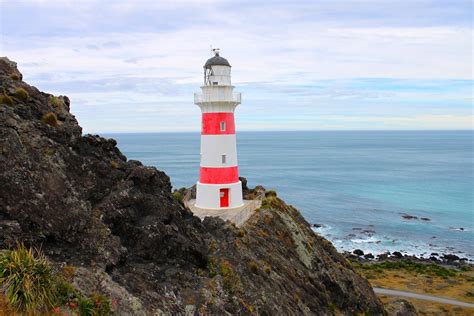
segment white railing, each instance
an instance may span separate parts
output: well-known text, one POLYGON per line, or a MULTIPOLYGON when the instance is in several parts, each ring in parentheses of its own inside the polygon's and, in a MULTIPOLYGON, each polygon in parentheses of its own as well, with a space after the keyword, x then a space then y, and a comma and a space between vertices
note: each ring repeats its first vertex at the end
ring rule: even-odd
POLYGON ((265 197, 265 193, 261 193, 256 197, 241 210, 233 219, 234 223, 238 226, 242 225, 248 220, 255 210, 261 207, 262 202, 265 197))
POLYGON ((241 93, 239 92, 234 92, 236 93, 232 93, 231 97, 229 98, 226 96, 222 97, 218 96, 217 98, 212 98, 212 101, 210 96, 204 97, 203 94, 197 93, 194 94, 194 103, 197 104, 205 102, 212 102, 210 101, 219 102, 224 102, 241 103, 241 93))
POLYGON ((191 198, 192 193, 191 189, 188 189, 185 195, 184 196, 182 201, 185 206, 188 207, 188 203, 191 198))

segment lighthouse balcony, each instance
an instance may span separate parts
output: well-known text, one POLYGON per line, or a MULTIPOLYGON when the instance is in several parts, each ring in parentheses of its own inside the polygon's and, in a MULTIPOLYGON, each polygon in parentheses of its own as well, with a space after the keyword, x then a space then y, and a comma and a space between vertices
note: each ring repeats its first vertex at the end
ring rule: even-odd
POLYGON ((236 104, 240 104, 241 102, 241 93, 235 92, 233 93, 208 93, 204 94, 196 93, 194 95, 194 103, 197 104, 207 103, 220 102, 226 102, 236 104))

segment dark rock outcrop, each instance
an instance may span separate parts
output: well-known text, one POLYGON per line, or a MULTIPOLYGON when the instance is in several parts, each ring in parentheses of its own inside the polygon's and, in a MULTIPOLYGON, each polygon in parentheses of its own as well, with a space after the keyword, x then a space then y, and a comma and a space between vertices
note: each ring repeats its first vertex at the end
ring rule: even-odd
MULTIPOLYGON (((147 167, 136 161, 128 161, 116 146, 116 141, 95 135, 82 136, 82 129, 69 110, 70 103, 67 97, 54 97, 23 82, 14 62, 0 58, 0 82, 4 90, 0 109, 0 248, 12 247, 18 241, 42 248, 52 262, 78 266, 74 283, 84 292, 103 292, 119 300, 118 309, 125 314, 150 314, 163 312, 167 314, 228 313, 291 314, 329 314, 335 312, 352 315, 357 313, 382 314, 383 308, 367 281, 356 273, 328 241, 314 233, 298 211, 273 195, 264 200, 262 208, 240 229, 217 218, 207 218, 203 221, 193 215, 182 203, 172 196, 170 180, 166 174, 153 167, 147 167), (15 93, 18 88, 24 89, 28 95, 15 93)), ((259 187, 246 195, 262 196, 263 188, 259 187)))

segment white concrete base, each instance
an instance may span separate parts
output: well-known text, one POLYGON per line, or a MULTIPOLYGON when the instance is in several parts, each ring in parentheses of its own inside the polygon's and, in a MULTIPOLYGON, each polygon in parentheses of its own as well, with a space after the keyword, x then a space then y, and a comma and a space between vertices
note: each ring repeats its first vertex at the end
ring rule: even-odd
POLYGON ((221 217, 224 221, 228 220, 232 222, 237 226, 240 227, 254 214, 255 210, 261 207, 261 200, 244 200, 243 206, 231 209, 213 209, 215 210, 207 209, 202 209, 195 206, 195 200, 190 200, 184 203, 193 213, 196 216, 203 220, 206 217, 221 217))
POLYGON ((204 184, 197 181, 196 190, 196 198, 195 207, 203 209, 212 209, 216 210, 237 208, 243 206, 242 185, 240 180, 238 182, 230 184, 204 184), (220 189, 224 188, 229 188, 229 206, 225 208, 220 207, 220 189))

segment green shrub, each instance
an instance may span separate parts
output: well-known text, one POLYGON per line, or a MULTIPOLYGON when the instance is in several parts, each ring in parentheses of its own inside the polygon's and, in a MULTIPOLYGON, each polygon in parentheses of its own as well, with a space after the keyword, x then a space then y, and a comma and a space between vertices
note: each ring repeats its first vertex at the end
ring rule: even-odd
POLYGON ((238 275, 233 268, 231 264, 227 261, 223 259, 222 258, 219 267, 219 273, 222 277, 223 278, 224 288, 228 290, 229 292, 234 293, 238 292, 240 290, 241 284, 240 279, 238 275))
POLYGON ((3 95, 0 95, 0 104, 5 104, 11 106, 15 105, 14 104, 14 103, 13 99, 9 96, 5 94, 1 94, 3 95))
POLYGON ((174 191, 172 194, 173 198, 177 201, 183 201, 184 197, 184 195, 179 191, 174 191))
POLYGON ((29 95, 27 91, 25 89, 21 88, 17 88, 15 92, 15 96, 20 99, 24 101, 26 101, 28 99, 29 95))
POLYGON ((116 169, 120 167, 118 166, 120 166, 118 162, 114 161, 110 161, 110 165, 112 169, 116 169))
POLYGON ((218 248, 218 244, 216 240, 214 239, 212 239, 209 244, 209 251, 212 253, 216 252, 218 248))
POLYGON ((66 303, 78 300, 81 296, 80 292, 70 283, 62 279, 57 279, 56 286, 56 300, 54 305, 58 305, 60 306, 66 304, 66 303))
POLYGON ((11 74, 10 77, 11 79, 16 81, 20 80, 20 77, 16 74, 11 74))
POLYGON ((247 265, 250 271, 255 274, 258 274, 259 270, 259 266, 258 266, 257 262, 256 262, 252 260, 250 261, 249 261, 247 265))
POLYGON ((99 294, 93 294, 91 298, 94 303, 94 316, 105 316, 110 314, 111 312, 111 303, 109 299, 103 295, 99 294))
POLYGON ((242 228, 240 228, 237 232, 237 237, 241 238, 245 236, 245 230, 242 228))
POLYGON ((268 264, 266 264, 264 268, 264 272, 267 274, 270 274, 272 269, 271 270, 271 266, 268 264))
POLYGON ((211 256, 208 263, 207 268, 209 271, 209 277, 214 277, 218 274, 219 270, 218 269, 218 265, 217 258, 213 256, 211 256))
POLYGON ((44 123, 55 127, 59 125, 59 122, 56 115, 52 112, 47 112, 49 113, 44 114, 41 120, 44 123))
POLYGON ((51 96, 50 99, 50 103, 53 107, 58 108, 59 108, 64 104, 62 99, 58 97, 54 96, 51 96))
POLYGON ((56 298, 56 288, 55 279, 52 273, 52 270, 46 258, 40 251, 26 248, 23 244, 19 244, 15 250, 9 250, 3 251, 0 255, 0 280, 1 288, 9 304, 18 311, 30 313, 32 312, 45 311, 49 310, 56 298))
POLYGON ((272 190, 269 190, 265 192, 265 197, 277 197, 277 195, 276 191, 272 190))
POLYGON ((106 297, 102 295, 98 294, 93 294, 90 298, 84 297, 79 298, 78 303, 78 311, 81 316, 105 316, 111 314, 111 304, 110 300, 106 297))
POLYGON ((78 301, 78 310, 80 315, 83 316, 90 316, 94 315, 95 306, 93 301, 92 300, 92 299, 85 297, 81 297, 78 301))

